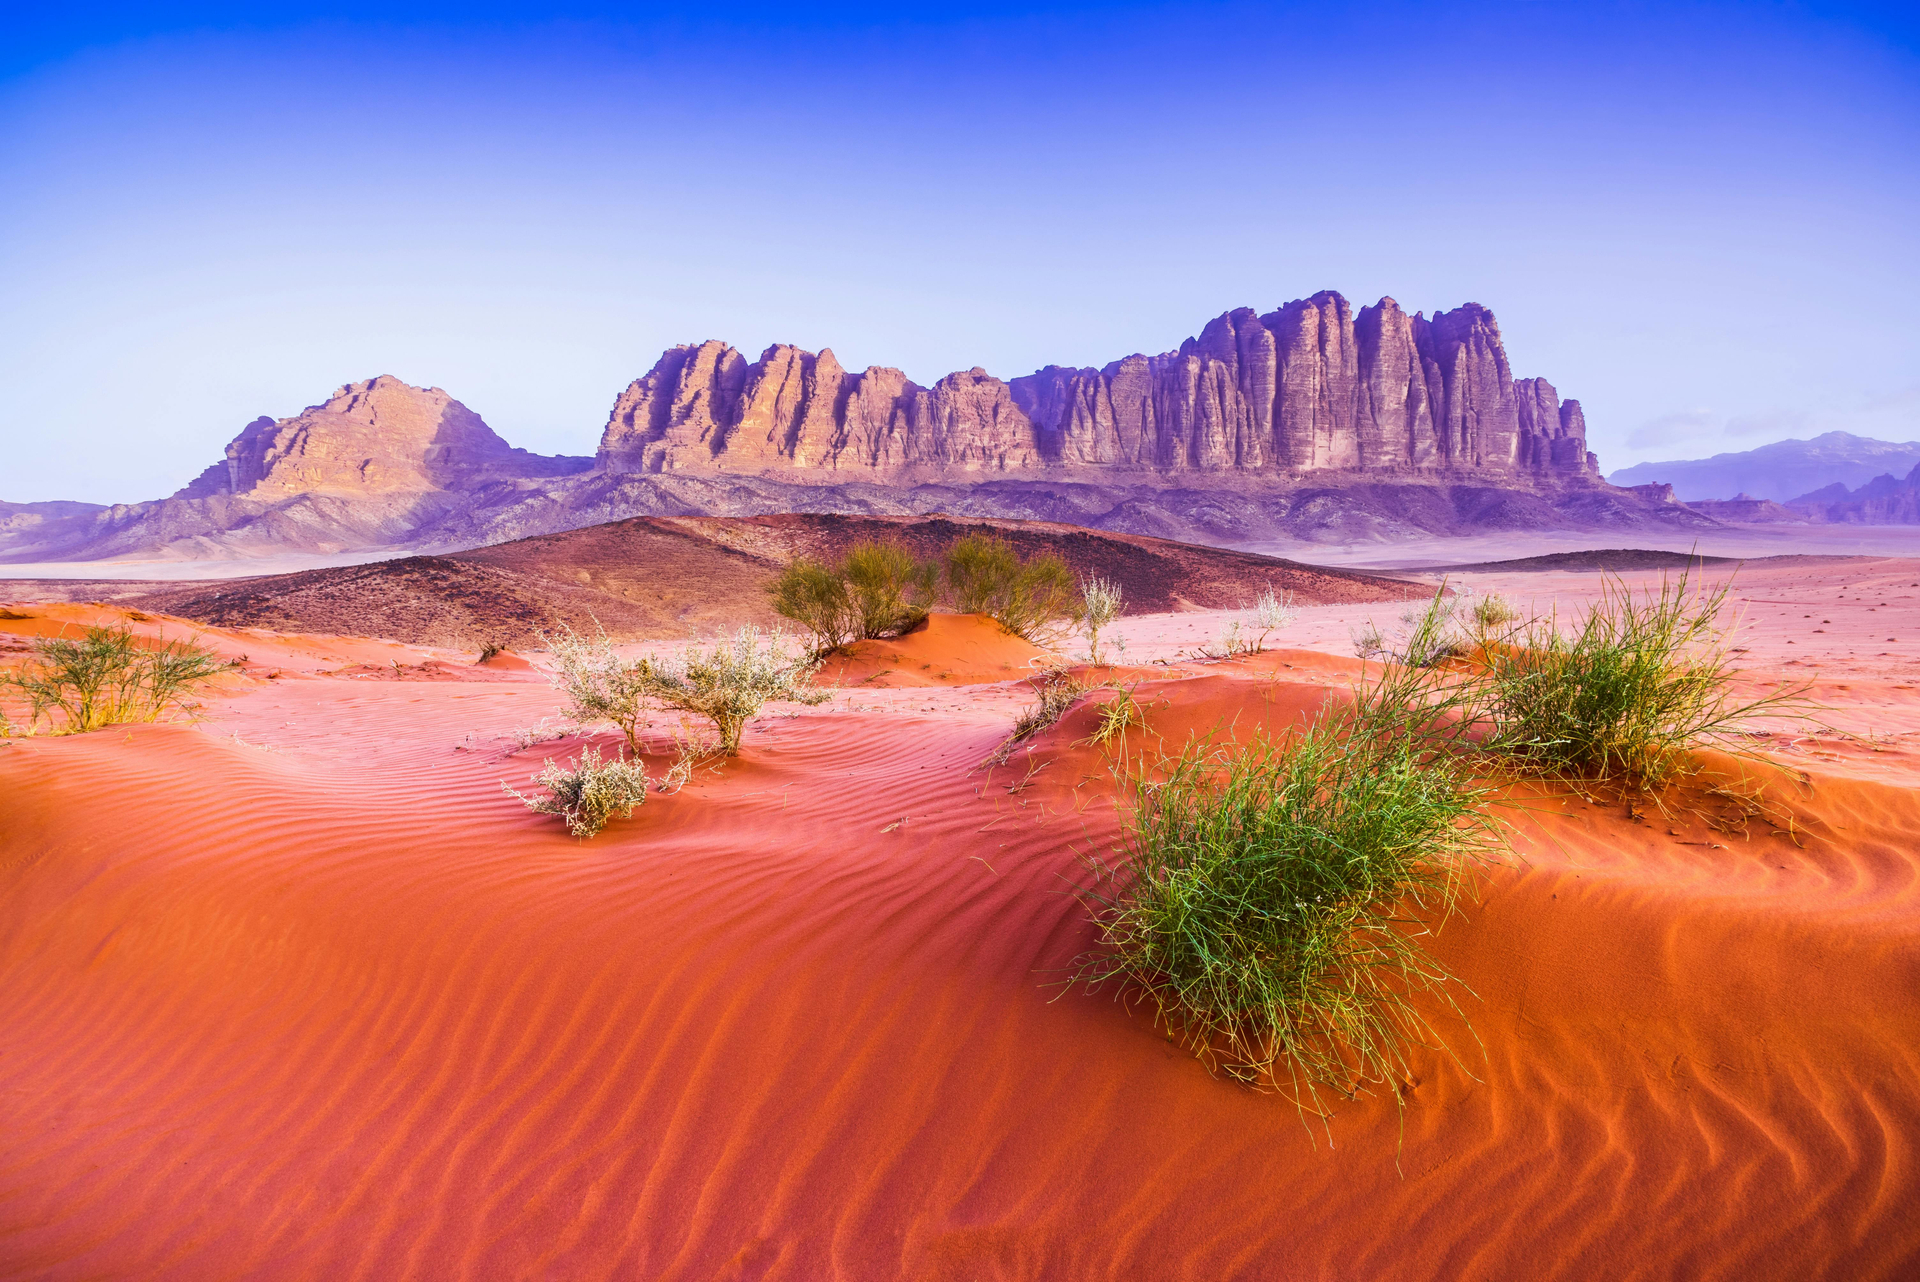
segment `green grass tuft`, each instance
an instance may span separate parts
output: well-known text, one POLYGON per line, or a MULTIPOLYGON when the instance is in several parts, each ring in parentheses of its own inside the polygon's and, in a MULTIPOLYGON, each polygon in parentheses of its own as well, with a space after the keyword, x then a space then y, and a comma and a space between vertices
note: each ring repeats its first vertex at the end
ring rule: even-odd
POLYGON ((13 688, 27 704, 30 727, 37 729, 44 720, 52 733, 81 733, 116 724, 154 722, 170 712, 193 713, 192 694, 207 682, 237 666, 186 640, 143 644, 128 627, 88 627, 80 638, 54 637, 35 639, 29 660, 17 670, 0 675, 0 688, 13 688))
POLYGON ((1488 647, 1486 671, 1475 679, 1483 704, 1477 715, 1491 728, 1487 744, 1524 774, 1570 782, 1620 786, 1637 791, 1655 791, 1692 770, 1691 749, 1710 745, 1746 755, 1741 738, 1756 717, 1811 711, 1804 685, 1749 699, 1734 692, 1727 651, 1734 621, 1723 619, 1732 583, 1709 588, 1691 584, 1685 575, 1639 594, 1613 579, 1568 632, 1554 618, 1536 619, 1509 638, 1509 645, 1488 647))

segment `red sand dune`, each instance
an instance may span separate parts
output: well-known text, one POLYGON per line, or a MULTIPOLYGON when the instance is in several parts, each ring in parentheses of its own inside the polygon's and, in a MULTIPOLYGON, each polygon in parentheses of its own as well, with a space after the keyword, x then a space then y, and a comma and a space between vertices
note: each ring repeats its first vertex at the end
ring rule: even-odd
MULTIPOLYGON (((1117 834, 1113 792, 1082 708, 1034 745, 1044 771, 972 769, 1001 741, 1024 686, 860 691, 751 730, 743 757, 580 844, 499 792, 539 765, 494 737, 556 707, 534 672, 507 672, 486 684, 309 676, 340 661, 424 662, 427 652, 266 636, 220 638, 299 669, 292 680, 244 679, 201 726, 148 726, 0 745, 0 1022, 0 1278, 1090 1278, 1899 1279, 1920 1268, 1920 932, 1920 792, 1857 776, 1841 758, 1773 788, 1800 816, 1800 842, 1562 800, 1519 812, 1518 857, 1437 940, 1437 951, 1474 991, 1462 1065, 1425 1053, 1404 1102, 1366 1097, 1341 1107, 1329 1147, 1281 1100, 1216 1079, 1136 1012, 1051 986, 1092 934, 1067 885, 1117 834)), ((1169 671, 1135 689, 1163 734, 1303 716, 1350 682, 1354 661, 1298 651, 1169 671)), ((939 621, 888 653, 963 670, 965 621, 939 621)), ((972 678, 1018 657, 985 639, 972 678)))

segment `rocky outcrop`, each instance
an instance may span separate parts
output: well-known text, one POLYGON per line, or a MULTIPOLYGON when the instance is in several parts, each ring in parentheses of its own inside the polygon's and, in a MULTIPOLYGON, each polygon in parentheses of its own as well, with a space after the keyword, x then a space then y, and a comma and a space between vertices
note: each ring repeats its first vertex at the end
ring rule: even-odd
POLYGON ((1474 303, 1427 318, 1405 314, 1390 297, 1356 313, 1338 293, 1324 292, 1263 315, 1243 307, 1216 318, 1174 352, 1126 357, 1100 369, 1050 366, 1005 384, 977 367, 924 389, 889 367, 846 372, 832 355, 774 345, 753 362, 719 341, 672 349, 618 397, 602 438, 597 467, 608 474, 725 471, 777 474, 792 471, 928 480, 971 474, 1032 475, 1041 472, 1231 473, 1287 479, 1332 472, 1498 478, 1523 484, 1589 482, 1597 478, 1578 401, 1562 401, 1546 379, 1513 380, 1493 313, 1474 303))
POLYGON ((178 499, 202 499, 231 494, 266 501, 306 494, 360 496, 466 490, 501 479, 557 476, 585 470, 588 460, 539 456, 507 445, 479 416, 439 388, 417 388, 385 375, 339 388, 327 401, 285 420, 261 417, 248 424, 226 447, 225 457, 173 496, 178 499))

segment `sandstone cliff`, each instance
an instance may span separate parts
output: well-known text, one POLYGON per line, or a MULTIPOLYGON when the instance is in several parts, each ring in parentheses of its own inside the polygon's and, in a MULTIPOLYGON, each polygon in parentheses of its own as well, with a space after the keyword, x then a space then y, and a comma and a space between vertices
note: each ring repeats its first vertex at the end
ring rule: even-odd
POLYGON ((833 356, 776 344, 754 362, 717 340, 672 349, 618 397, 602 436, 596 467, 609 474, 717 471, 935 479, 971 474, 1226 473, 1280 480, 1336 471, 1407 477, 1468 477, 1529 485, 1596 481, 1578 401, 1564 401, 1544 378, 1514 381, 1493 313, 1473 303, 1426 319, 1404 313, 1390 297, 1356 313, 1338 293, 1324 292, 1264 315, 1242 308, 1220 315, 1174 352, 1126 357, 1101 369, 1049 367, 1006 383, 977 368, 920 388, 894 368, 847 372, 833 356))

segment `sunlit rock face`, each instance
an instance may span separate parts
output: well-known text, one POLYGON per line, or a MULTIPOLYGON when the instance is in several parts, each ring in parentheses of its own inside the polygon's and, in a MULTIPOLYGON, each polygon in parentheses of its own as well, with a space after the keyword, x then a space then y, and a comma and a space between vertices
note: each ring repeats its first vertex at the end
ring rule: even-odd
POLYGON ((893 368, 844 371, 829 349, 816 354, 785 345, 770 346, 755 362, 720 341, 672 348, 618 396, 602 436, 597 469, 611 474, 689 471, 825 471, 877 479, 1042 472, 1229 473, 1283 477, 1333 472, 1503 480, 1526 484, 1596 480, 1578 401, 1562 401, 1546 379, 1513 379, 1493 313, 1474 303, 1427 318, 1404 313, 1391 297, 1356 312, 1339 293, 1323 292, 1262 315, 1247 307, 1224 313, 1171 353, 1128 356, 1099 369, 1051 366, 1005 383, 976 367, 922 388, 893 368))

